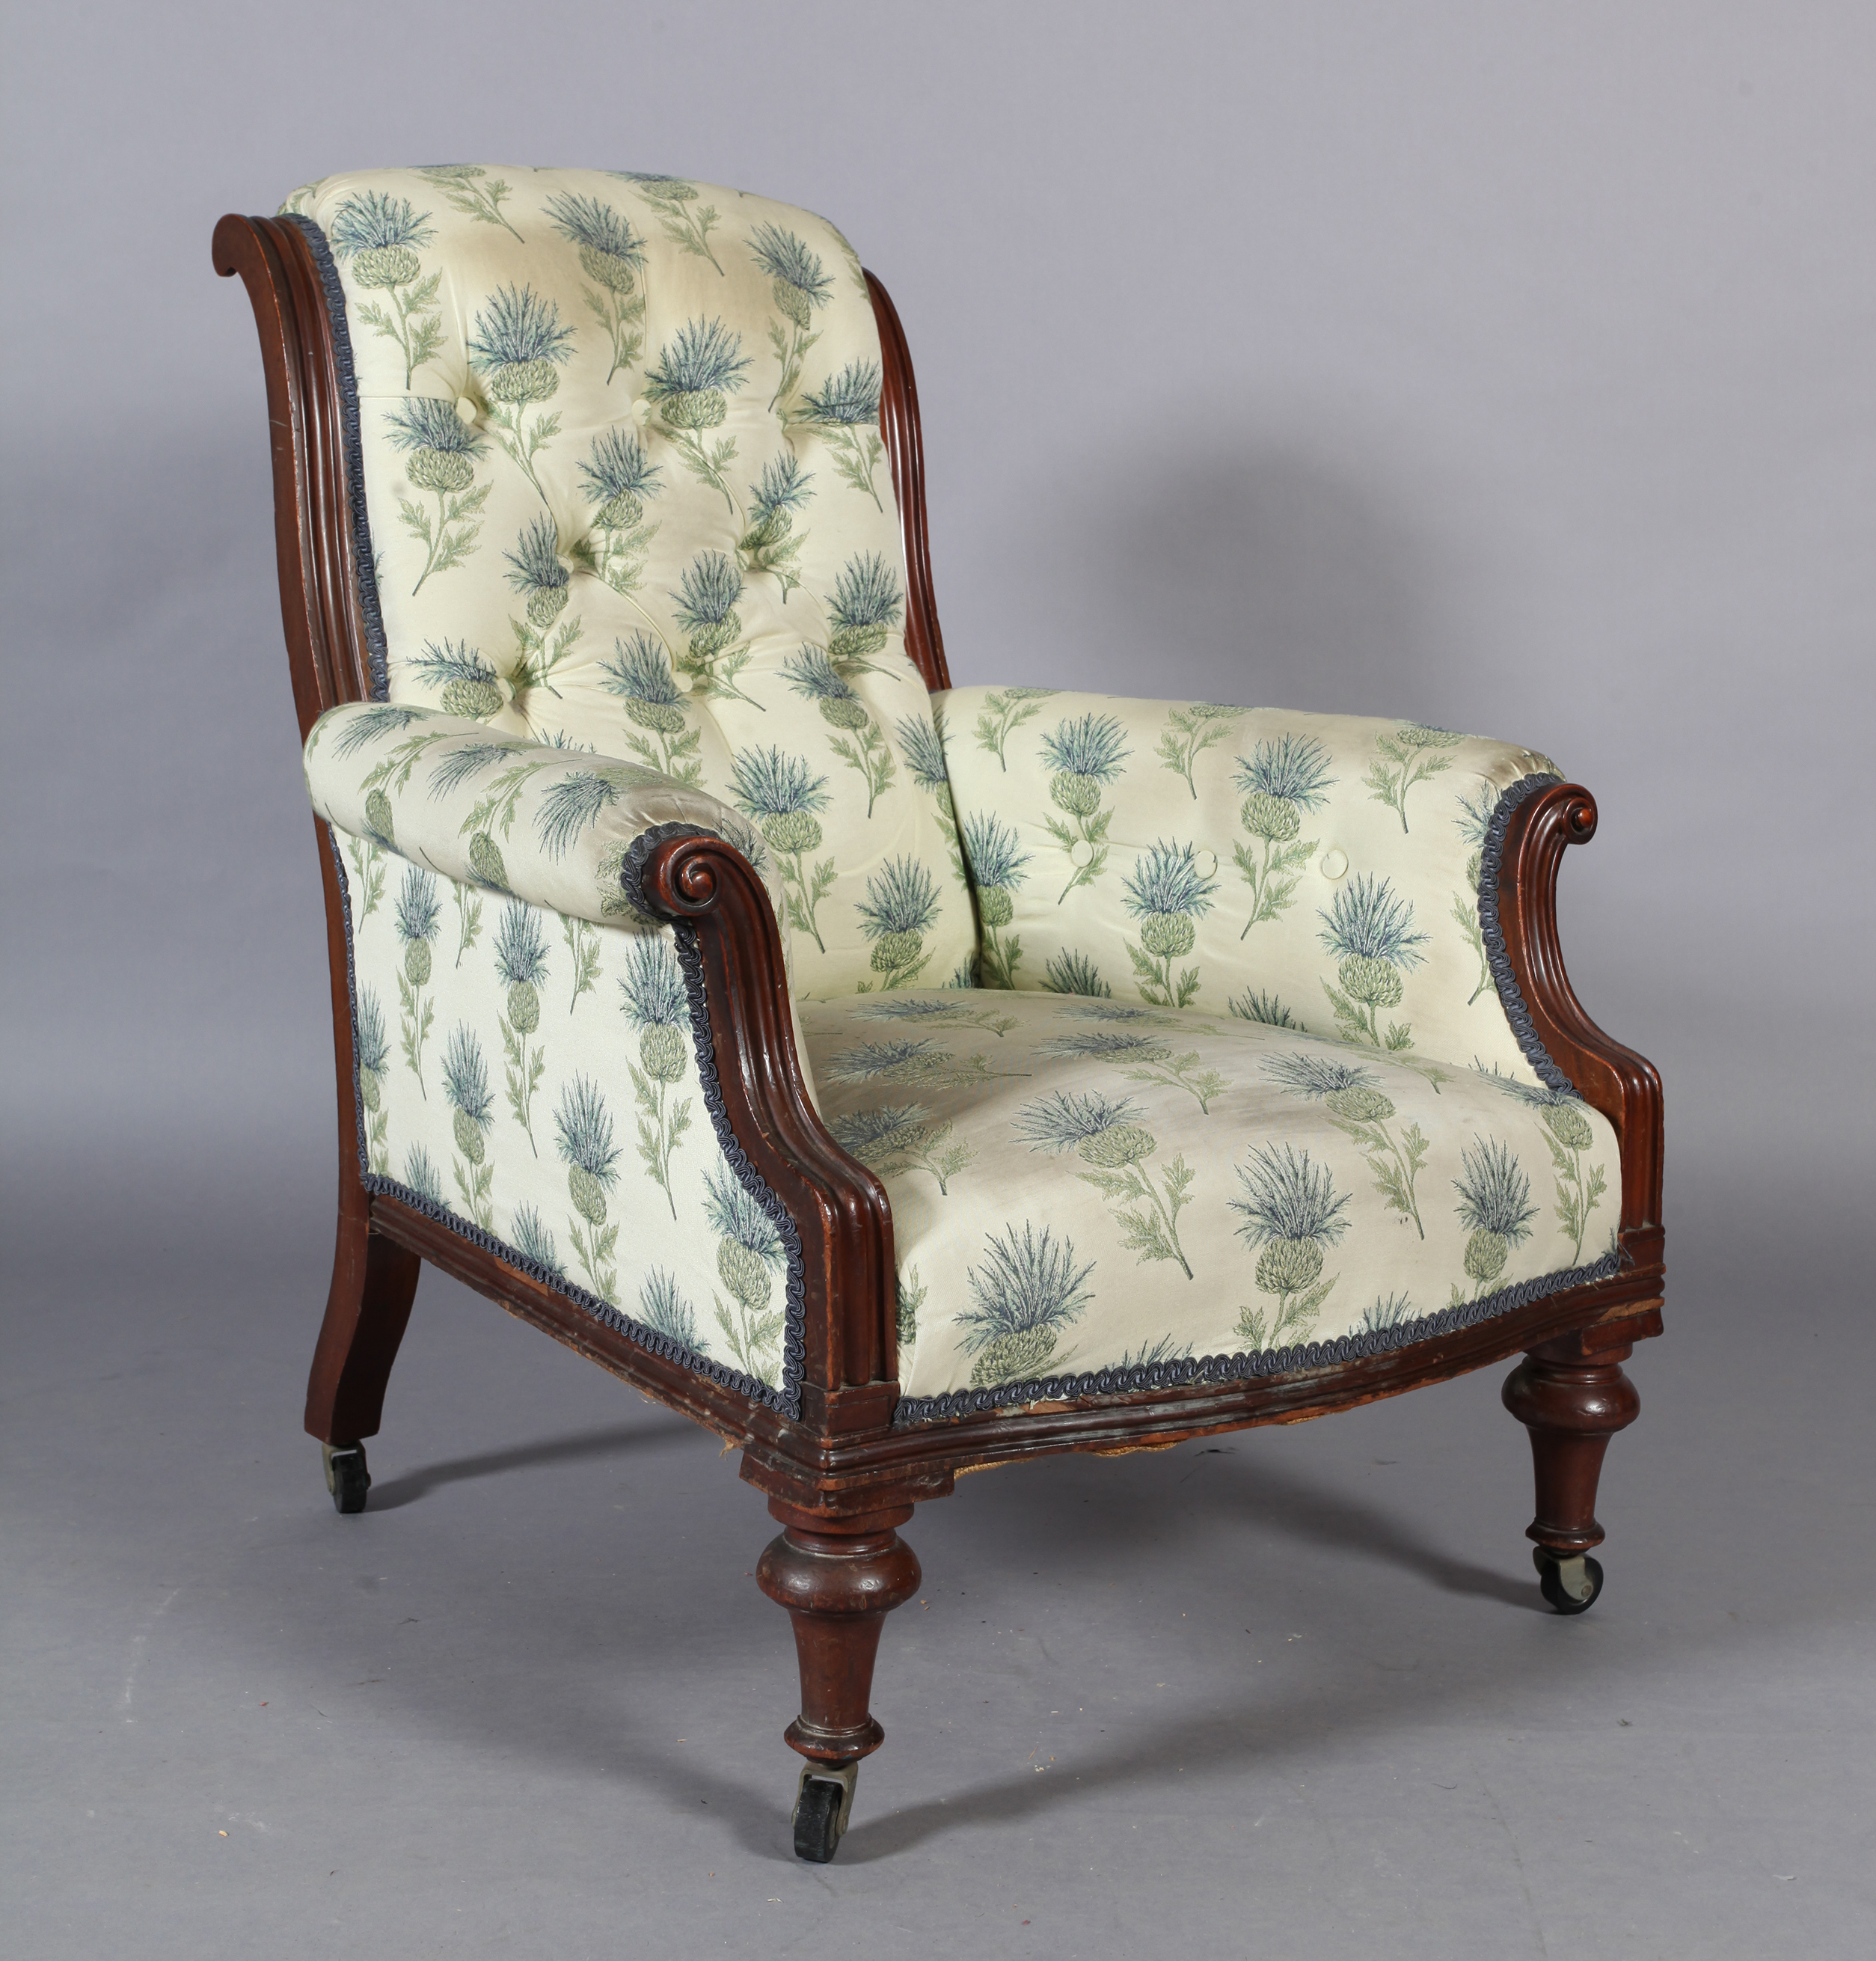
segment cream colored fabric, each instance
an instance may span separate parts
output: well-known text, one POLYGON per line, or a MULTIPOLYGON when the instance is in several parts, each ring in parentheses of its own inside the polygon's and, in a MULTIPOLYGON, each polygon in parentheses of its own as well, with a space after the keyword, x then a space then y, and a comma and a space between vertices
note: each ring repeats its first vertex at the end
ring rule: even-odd
POLYGON ((1241 1376, 1280 1353, 1344 1338, 1386 1347, 1502 1310, 1612 1258, 1618 1149, 1607 1121, 1574 1097, 1465 1066, 1430 1073, 1402 1058, 1240 1018, 1151 1009, 1137 1001, 975 990, 808 1003, 801 1014, 827 1120, 836 1138, 884 1178, 891 1201, 900 1278, 901 1415, 939 1415, 970 1401, 1021 1401, 1070 1391, 1064 1379, 1155 1369, 1241 1376))
POLYGON ((390 701, 475 716, 493 734, 629 758, 735 805, 770 843, 804 992, 942 984, 969 961, 975 928, 938 804, 942 776, 925 688, 903 652, 904 569, 893 493, 878 426, 880 343, 860 266, 841 234, 813 214, 732 190, 624 173, 454 166, 354 173, 311 184, 288 202, 328 242, 342 286, 352 356, 377 604, 381 611, 390 701))
POLYGON ((960 689, 937 698, 951 788, 983 922, 982 981, 989 987, 1049 990, 1242 1016, 1344 1039, 1442 1081, 1473 1062, 1537 1085, 1500 1003, 1486 957, 1478 907, 1482 844, 1500 795, 1527 775, 1556 773, 1549 758, 1529 749, 1400 722, 1016 687, 960 689))

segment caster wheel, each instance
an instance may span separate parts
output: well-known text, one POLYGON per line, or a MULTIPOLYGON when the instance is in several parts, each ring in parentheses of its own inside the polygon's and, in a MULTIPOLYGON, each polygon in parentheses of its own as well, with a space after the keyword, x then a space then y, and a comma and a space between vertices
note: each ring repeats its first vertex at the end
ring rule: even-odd
POLYGON ((833 1768, 811 1765, 802 1771, 793 1817, 794 1849, 797 1857, 814 1864, 830 1862, 849 1821, 858 1768, 857 1763, 833 1768))
POLYGON ((1571 1616, 1586 1612, 1598 1598, 1604 1586, 1604 1573, 1598 1561, 1586 1554, 1563 1560, 1547 1548, 1534 1548, 1534 1561, 1539 1574, 1542 1593, 1547 1603, 1559 1613, 1571 1616))
POLYGON ((356 1514, 364 1512, 371 1481, 363 1445, 356 1443, 350 1445, 321 1445, 326 1483, 336 1510, 341 1514, 356 1514))

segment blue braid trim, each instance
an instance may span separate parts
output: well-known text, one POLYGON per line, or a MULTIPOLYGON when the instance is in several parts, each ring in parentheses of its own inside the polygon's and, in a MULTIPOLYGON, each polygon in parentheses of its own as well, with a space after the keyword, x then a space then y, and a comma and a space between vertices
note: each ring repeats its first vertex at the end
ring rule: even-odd
POLYGON ((387 645, 383 624, 364 482, 359 407, 355 366, 342 282, 326 236, 315 222, 298 214, 285 214, 282 221, 296 227, 305 239, 320 273, 333 337, 335 366, 340 398, 349 506, 351 515, 359 602, 368 654, 371 700, 388 700, 387 645))

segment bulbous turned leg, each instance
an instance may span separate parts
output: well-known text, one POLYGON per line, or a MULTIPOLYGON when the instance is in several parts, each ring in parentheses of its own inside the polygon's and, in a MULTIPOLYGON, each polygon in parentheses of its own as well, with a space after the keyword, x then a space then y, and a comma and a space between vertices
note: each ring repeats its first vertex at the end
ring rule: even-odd
POLYGON ((1620 1365, 1632 1351, 1628 1345, 1602 1352, 1589 1360, 1572 1337, 1531 1350, 1506 1380, 1502 1392, 1505 1408, 1527 1427, 1533 1450, 1537 1511, 1526 1535, 1536 1543, 1535 1557, 1546 1598, 1562 1613, 1581 1612, 1594 1602, 1603 1583, 1600 1566, 1588 1555, 1606 1536, 1594 1513, 1600 1471, 1610 1438, 1634 1421, 1640 1409, 1639 1395, 1620 1365))
POLYGON ((819 1862, 830 1859, 849 1820, 858 1762, 881 1746, 884 1732, 869 1710, 872 1678, 884 1615, 916 1593, 921 1577, 918 1559, 893 1529, 911 1516, 909 1505, 850 1520, 819 1520, 772 1500, 770 1511, 785 1527, 761 1556, 756 1577, 765 1594, 789 1611, 797 1648, 801 1693, 801 1711, 785 1731, 786 1741, 808 1762, 802 1775, 794 1822, 797 1855, 819 1862))

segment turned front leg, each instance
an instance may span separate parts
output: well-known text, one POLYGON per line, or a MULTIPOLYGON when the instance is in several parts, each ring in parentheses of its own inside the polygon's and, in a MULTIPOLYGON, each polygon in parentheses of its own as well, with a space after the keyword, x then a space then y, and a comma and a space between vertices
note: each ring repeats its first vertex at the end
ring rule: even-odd
POLYGON ((852 1764, 879 1748, 884 1732, 869 1711, 871 1681, 884 1615, 916 1593, 921 1577, 918 1559, 893 1529, 912 1516, 909 1505, 853 1520, 819 1520, 772 1500, 770 1511, 785 1527, 763 1553, 756 1574, 763 1592, 789 1612, 797 1648, 801 1693, 801 1713, 785 1732, 787 1742, 812 1765, 836 1768, 852 1764))
POLYGON ((1561 1560, 1578 1559, 1601 1543, 1606 1534, 1594 1514, 1600 1474, 1610 1438, 1634 1421, 1640 1408, 1639 1395, 1620 1365, 1632 1351, 1626 1344, 1586 1359, 1575 1338, 1566 1338, 1531 1350, 1503 1385, 1505 1407, 1527 1428, 1534 1455, 1537 1511, 1526 1535, 1561 1560))

